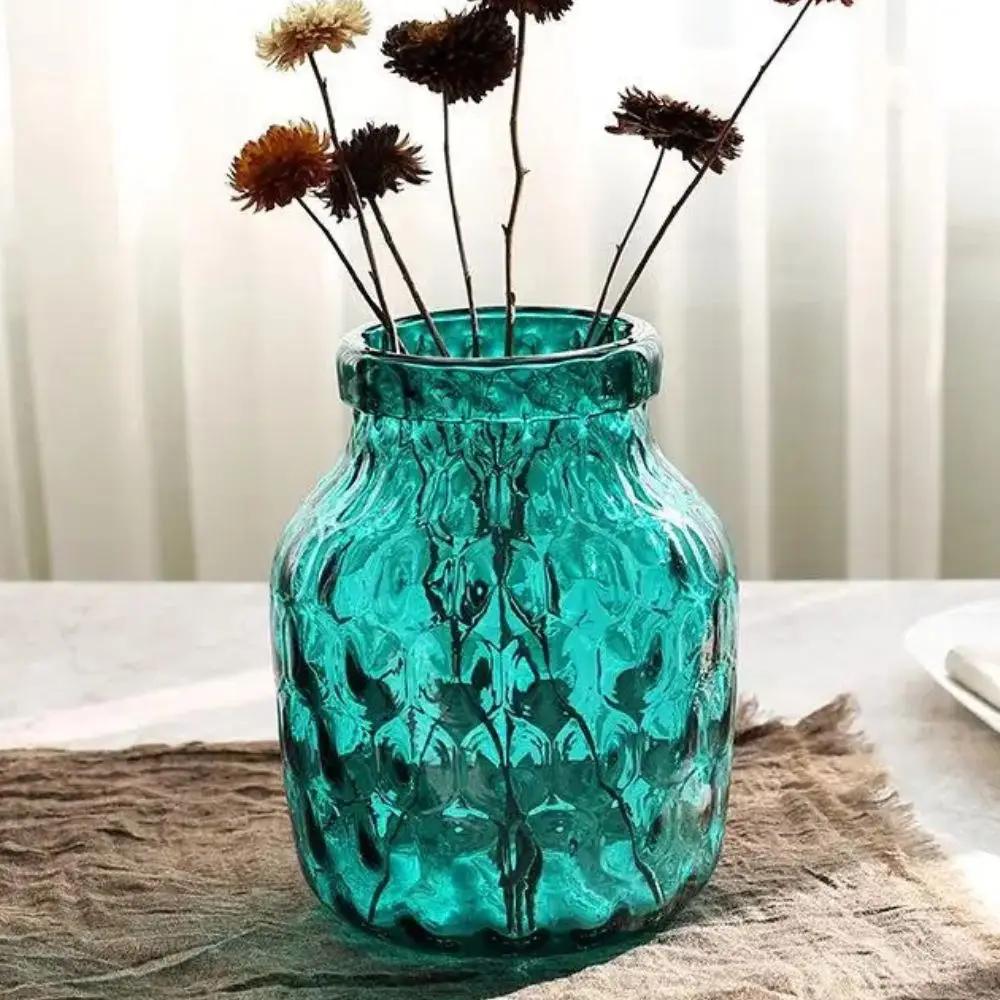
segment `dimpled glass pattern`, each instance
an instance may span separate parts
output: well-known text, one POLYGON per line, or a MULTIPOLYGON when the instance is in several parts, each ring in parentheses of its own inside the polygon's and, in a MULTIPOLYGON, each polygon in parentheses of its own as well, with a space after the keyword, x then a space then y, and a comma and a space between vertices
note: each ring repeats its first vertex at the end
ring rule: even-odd
MULTIPOLYGON (((721 849, 732 758, 737 585, 723 528, 708 506, 665 460, 650 437, 645 403, 660 387, 660 351, 654 331, 636 320, 622 320, 617 343, 580 351, 589 316, 569 311, 525 310, 518 317, 522 358, 466 360, 467 320, 461 313, 442 313, 437 320, 455 359, 383 355, 377 329, 348 337, 339 355, 340 393, 356 414, 346 455, 292 519, 278 548, 272 580, 272 622, 286 791, 302 870, 317 896, 346 922, 402 943, 469 953, 566 949, 661 925, 710 877, 721 849)), ((414 355, 429 346, 419 320, 399 328, 414 355)), ((502 342, 503 312, 483 313, 486 341, 502 342)))

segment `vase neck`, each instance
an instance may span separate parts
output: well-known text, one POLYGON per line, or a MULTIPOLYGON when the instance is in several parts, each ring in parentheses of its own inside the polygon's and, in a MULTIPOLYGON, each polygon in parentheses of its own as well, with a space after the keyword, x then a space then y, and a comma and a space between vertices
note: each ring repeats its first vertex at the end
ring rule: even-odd
POLYGON ((536 459, 543 451, 572 462, 598 449, 607 456, 621 450, 622 455, 636 443, 648 439, 650 433, 647 407, 643 405, 627 411, 615 411, 588 417, 564 417, 556 419, 539 419, 515 423, 510 421, 472 421, 460 424, 449 421, 416 421, 356 412, 349 450, 356 458, 364 453, 380 464, 420 461, 421 455, 442 451, 462 453, 463 457, 495 472, 519 468, 522 459, 536 459))

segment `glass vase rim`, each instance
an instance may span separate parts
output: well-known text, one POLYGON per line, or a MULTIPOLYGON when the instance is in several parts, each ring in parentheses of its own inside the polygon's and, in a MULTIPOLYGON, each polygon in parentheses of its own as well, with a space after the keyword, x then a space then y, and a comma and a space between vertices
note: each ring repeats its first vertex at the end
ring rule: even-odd
MULTIPOLYGON (((630 314, 620 313, 615 320, 629 331, 627 335, 610 342, 570 350, 528 355, 470 357, 399 353, 371 347, 368 336, 384 329, 384 325, 370 322, 355 327, 343 337, 339 351, 376 361, 425 367, 470 368, 483 371, 599 359, 616 352, 641 347, 659 347, 659 337, 654 327, 647 321, 630 314)), ((554 317, 575 317, 591 322, 596 311, 584 308, 545 305, 518 307, 518 315, 550 315, 554 317)), ((468 315, 468 307, 429 311, 434 320, 446 320, 468 315)), ((397 326, 423 324, 423 316, 419 313, 393 318, 397 326)), ((478 317, 505 313, 505 306, 483 306, 476 309, 478 317)), ((607 312, 600 314, 602 320, 611 319, 607 312)))
MULTIPOLYGON (((360 327, 345 336, 336 355, 340 399, 358 412, 406 420, 452 423, 481 422, 518 422, 586 417, 634 409, 646 403, 661 387, 662 351, 658 334, 648 322, 626 315, 615 320, 619 340, 578 349, 595 312, 563 307, 523 307, 518 314, 524 320, 523 345, 534 353, 510 356, 467 357, 457 353, 451 356, 394 353, 383 349, 384 327, 375 323, 360 327), (538 337, 540 326, 558 334, 553 341, 538 337), (565 346, 569 349, 538 353, 537 348, 565 346)), ((471 334, 467 308, 433 312, 445 339, 468 350, 471 334)), ((504 328, 504 307, 476 310, 491 328, 488 337, 493 351, 504 328)), ((398 326, 417 337, 419 346, 426 350, 430 337, 420 315, 398 320, 398 326)))

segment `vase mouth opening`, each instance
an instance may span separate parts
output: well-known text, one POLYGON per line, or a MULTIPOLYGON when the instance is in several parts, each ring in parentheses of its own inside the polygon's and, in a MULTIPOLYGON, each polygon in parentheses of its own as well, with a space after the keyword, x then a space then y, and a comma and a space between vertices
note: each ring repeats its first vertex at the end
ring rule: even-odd
MULTIPOLYGON (((415 364, 459 364, 491 367, 538 363, 598 354, 630 342, 643 322, 628 316, 620 316, 610 325, 608 314, 602 314, 595 323, 595 313, 590 310, 555 307, 520 307, 516 313, 513 355, 505 355, 506 310, 502 305, 476 309, 479 326, 478 349, 474 348, 473 329, 468 308, 431 312, 431 317, 448 352, 442 355, 427 323, 421 315, 412 315, 396 321, 398 336, 405 350, 403 358, 415 364)), ((398 360, 398 354, 389 350, 389 335, 384 326, 372 324, 356 332, 366 349, 374 355, 388 355, 398 360)))
POLYGON ((435 337, 421 315, 397 320, 397 332, 408 354, 389 352, 389 334, 382 325, 367 325, 346 336, 337 355, 341 398, 358 411, 405 419, 462 422, 470 420, 513 421, 583 416, 636 408, 658 392, 661 367, 660 341, 650 324, 629 316, 618 317, 612 329, 603 315, 595 326, 593 311, 553 307, 527 307, 518 309, 513 356, 503 354, 507 314, 502 306, 479 309, 480 351, 474 357, 472 326, 468 309, 435 312, 430 315, 449 353, 443 356, 435 346, 435 337), (597 331, 595 345, 587 346, 592 327, 597 331))

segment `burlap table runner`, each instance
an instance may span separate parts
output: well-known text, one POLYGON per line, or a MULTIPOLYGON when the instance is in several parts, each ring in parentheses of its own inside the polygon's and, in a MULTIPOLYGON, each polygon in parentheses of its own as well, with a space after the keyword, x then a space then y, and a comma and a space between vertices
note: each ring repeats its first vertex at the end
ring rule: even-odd
POLYGON ((147 748, 115 753, 11 752, 0 754, 0 996, 21 1000, 79 998, 393 998, 517 998, 759 1000, 788 997, 821 1000, 999 1000, 1000 940, 973 917, 954 886, 949 866, 912 822, 863 742, 851 733, 851 707, 844 699, 793 726, 754 723, 743 713, 726 855, 714 880, 675 929, 654 941, 604 953, 542 961, 510 960, 463 965, 435 958, 405 956, 348 944, 318 909, 297 872, 281 790, 277 751, 272 745, 147 748))

